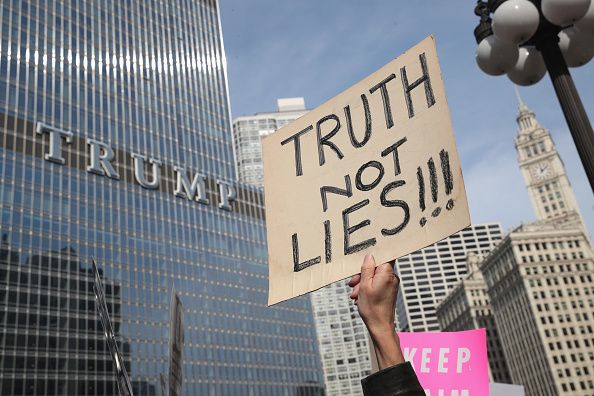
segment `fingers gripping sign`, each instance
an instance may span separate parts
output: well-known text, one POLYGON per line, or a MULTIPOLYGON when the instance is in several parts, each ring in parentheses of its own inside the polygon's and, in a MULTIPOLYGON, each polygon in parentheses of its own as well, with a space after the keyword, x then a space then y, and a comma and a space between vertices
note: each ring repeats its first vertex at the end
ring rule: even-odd
POLYGON ((350 295, 350 298, 353 299, 355 304, 357 304, 359 291, 359 285, 361 278, 361 274, 357 274, 352 277, 348 283, 348 286, 352 287, 353 289, 350 295))
POLYGON ((361 273, 352 277, 348 285, 353 288, 350 298, 354 300, 358 307, 359 313, 370 333, 374 346, 380 367, 404 361, 395 332, 395 307, 399 283, 399 279, 394 273, 394 261, 377 265, 373 256, 369 254, 366 255, 361 268, 361 273))
POLYGON ((392 262, 377 265, 373 256, 369 253, 365 258, 361 270, 361 274, 354 275, 349 283, 353 290, 350 297, 354 300, 358 307, 361 316, 368 327, 372 327, 382 331, 394 331, 395 306, 399 280, 394 273, 394 263, 392 262))

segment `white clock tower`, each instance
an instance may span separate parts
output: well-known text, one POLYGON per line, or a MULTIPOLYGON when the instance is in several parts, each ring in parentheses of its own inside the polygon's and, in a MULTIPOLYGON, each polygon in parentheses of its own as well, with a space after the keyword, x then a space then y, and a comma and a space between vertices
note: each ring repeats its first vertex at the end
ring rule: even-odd
POLYGON ((557 151, 554 143, 548 131, 540 126, 534 114, 523 102, 518 93, 519 107, 519 113, 517 119, 518 127, 518 135, 516 139, 516 147, 520 167, 538 220, 550 221, 565 224, 570 224, 585 229, 576 199, 570 183, 567 177, 564 165, 557 151))

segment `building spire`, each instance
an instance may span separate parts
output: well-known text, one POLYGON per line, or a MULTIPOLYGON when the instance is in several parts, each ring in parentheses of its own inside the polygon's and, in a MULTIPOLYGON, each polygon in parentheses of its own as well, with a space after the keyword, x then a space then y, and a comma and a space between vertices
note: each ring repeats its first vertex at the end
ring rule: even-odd
POLYGON ((514 87, 518 102, 518 115, 516 119, 518 124, 520 134, 525 133, 531 133, 534 129, 541 128, 537 121, 535 115, 528 107, 524 102, 520 94, 517 86, 514 87))
POLYGON ((514 87, 518 102, 518 106, 520 114, 523 112, 529 112, 529 110, 525 103, 524 102, 519 92, 518 86, 516 85, 514 85, 514 87))

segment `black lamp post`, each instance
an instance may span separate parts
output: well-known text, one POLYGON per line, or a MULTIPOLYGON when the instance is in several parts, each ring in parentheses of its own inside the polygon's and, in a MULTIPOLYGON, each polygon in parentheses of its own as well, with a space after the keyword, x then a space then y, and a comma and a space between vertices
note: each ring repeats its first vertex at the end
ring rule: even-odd
POLYGON ((594 192, 594 132, 568 69, 568 62, 572 66, 579 66, 588 62, 594 54, 594 0, 577 0, 570 6, 562 0, 491 0, 487 2, 479 0, 474 13, 482 19, 474 32, 479 47, 477 51, 477 62, 480 68, 488 74, 495 75, 506 73, 513 82, 520 85, 532 85, 542 78, 546 69, 551 79, 589 181, 591 187, 594 192))

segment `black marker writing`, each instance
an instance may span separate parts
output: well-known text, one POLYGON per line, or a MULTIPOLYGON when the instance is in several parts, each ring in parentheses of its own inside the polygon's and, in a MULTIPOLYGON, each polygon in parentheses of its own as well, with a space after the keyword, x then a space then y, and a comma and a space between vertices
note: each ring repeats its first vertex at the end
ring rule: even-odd
POLYGON ((313 265, 319 264, 321 261, 321 256, 318 256, 312 259, 302 262, 299 261, 298 237, 296 233, 292 235, 293 260, 294 264, 294 272, 298 272, 313 265))
POLYGON ((350 105, 344 106, 344 110, 346 121, 347 129, 351 143, 355 148, 359 148, 365 145, 369 140, 371 136, 372 130, 372 120, 369 102, 365 94, 362 94, 361 97, 365 114, 365 134, 363 140, 359 142, 356 137, 353 129, 351 113, 350 109, 350 105))
MULTIPOLYGON (((442 171, 445 183, 445 187, 446 195, 451 195, 453 188, 454 183, 449 158, 449 154, 446 150, 441 150, 440 156, 442 171)), ((450 198, 446 204, 446 208, 448 211, 453 209, 454 205, 454 200, 450 198)))
POLYGON ((397 77, 395 74, 390 74, 389 76, 379 83, 372 87, 369 91, 372 94, 380 89, 383 102, 386 122, 386 125, 388 129, 392 128, 394 124, 391 107, 389 95, 386 84, 397 77))
POLYGON ((429 169, 430 179, 430 186, 432 199, 435 204, 437 202, 438 194, 438 184, 436 168, 434 162, 433 158, 430 158, 427 163, 429 169))
POLYGON ((352 254, 365 249, 376 244, 376 238, 371 238, 353 245, 351 245, 350 237, 352 233, 362 228, 371 225, 369 218, 352 226, 349 226, 349 214, 354 212, 369 204, 369 199, 366 199, 342 211, 344 239, 344 255, 352 254))
MULTIPOLYGON (((449 159, 449 153, 445 150, 441 150, 439 154, 444 185, 444 189, 446 196, 451 195, 454 186, 454 182, 449 159)), ((429 180, 432 202, 437 203, 439 196, 439 185, 438 174, 434 159, 430 158, 427 162, 427 166, 429 171, 429 180)), ((422 212, 426 210, 425 193, 425 180, 422 167, 417 167, 417 178, 419 190, 419 205, 422 212)), ((432 210, 431 215, 433 217, 438 217, 442 212, 442 207, 438 206, 432 210)), ((445 206, 448 211, 454 209, 454 200, 449 198, 445 206)), ((422 228, 427 222, 427 217, 422 217, 419 222, 422 228)))
POLYGON ((426 207, 425 202, 425 188, 423 172, 420 166, 417 169, 417 176, 419 191, 419 204, 421 211, 424 211, 426 207))
POLYGON ((450 165, 449 158, 449 153, 444 150, 440 150, 440 158, 442 170, 443 175, 445 183, 445 190, 447 195, 451 194, 453 187, 453 178, 450 165))
POLYGON ((383 177, 384 173, 384 167, 380 162, 376 161, 369 161, 361 166, 358 171, 356 175, 355 181, 357 189, 361 191, 369 191, 376 187, 380 182, 383 177), (376 168, 379 172, 376 178, 372 182, 368 184, 364 184, 362 180, 362 175, 363 171, 370 167, 376 168))
POLYGON ((407 140, 406 136, 394 144, 389 147, 385 149, 381 152, 381 156, 384 157, 391 153, 393 154, 394 166, 395 172, 395 176, 398 176, 401 172, 400 164, 399 159, 398 152, 398 148, 407 141, 407 140))
POLYGON ((324 223, 325 245, 325 263, 330 263, 332 258, 331 234, 330 222, 331 221, 327 220, 324 223))
POLYGON ((324 146, 328 146, 335 152, 339 159, 342 159, 344 156, 340 150, 330 139, 335 136, 340 129, 340 119, 334 114, 330 114, 320 119, 317 123, 317 139, 319 159, 319 164, 320 166, 324 165, 325 161, 324 146), (321 127, 323 123, 332 120, 336 123, 334 127, 328 134, 322 137, 321 127))
POLYGON ((294 141, 295 163, 296 172, 296 176, 300 176, 303 174, 302 167, 301 151, 300 138, 302 135, 308 132, 313 129, 313 125, 311 125, 299 132, 282 141, 281 140, 281 145, 284 145, 291 141, 294 141))
POLYGON ((348 197, 352 197, 352 189, 351 180, 349 175, 345 175, 344 180, 345 178, 345 188, 343 189, 338 187, 328 186, 324 186, 320 188, 321 199, 322 201, 323 211, 326 212, 328 208, 327 197, 327 193, 331 193, 348 197))
POLYGON ((401 75, 409 117, 410 118, 414 118, 414 110, 411 93, 415 88, 422 84, 424 84, 426 99, 428 107, 432 107, 435 103, 435 99, 428 70, 425 52, 419 55, 419 59, 421 64, 422 76, 410 85, 408 79, 407 72, 405 67, 401 67, 401 75))
POLYGON ((382 235, 387 236, 396 234, 402 231, 406 226, 409 222, 410 218, 410 210, 408 204, 402 200, 398 200, 388 199, 387 196, 391 191, 401 186, 405 185, 405 181, 401 180, 397 180, 386 185, 382 191, 380 198, 382 206, 387 207, 399 207, 403 210, 404 214, 403 222, 397 226, 391 229, 387 229, 385 228, 381 230, 382 235))

